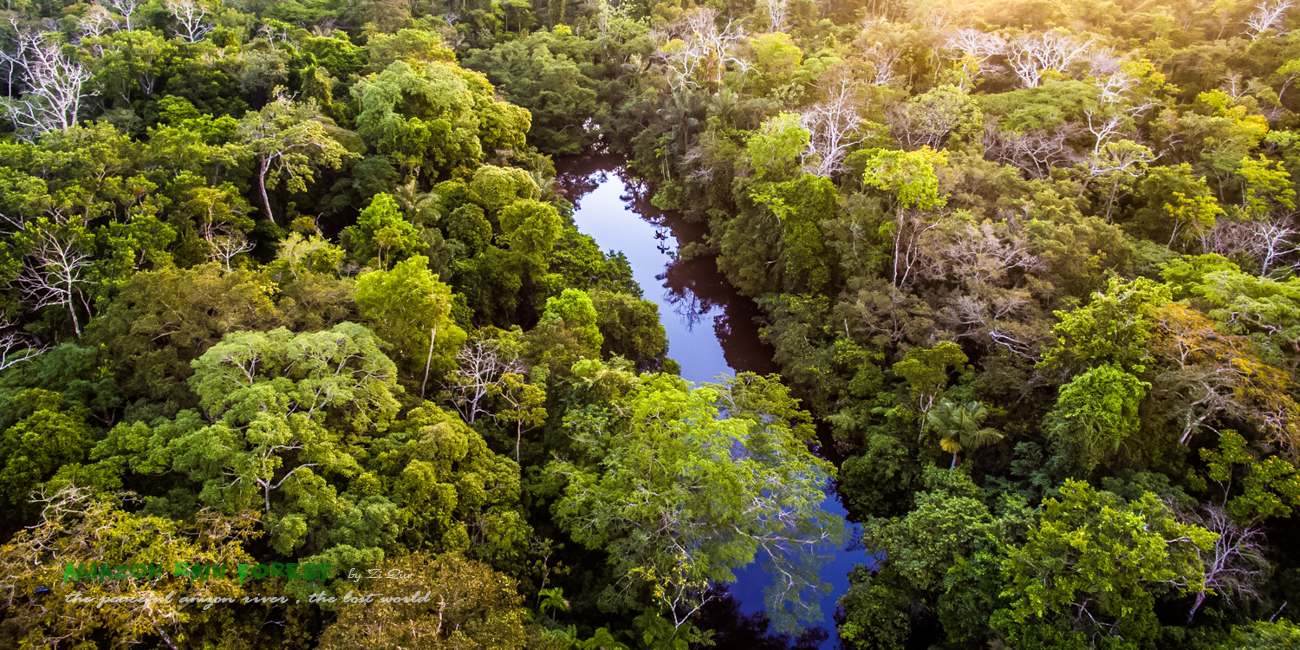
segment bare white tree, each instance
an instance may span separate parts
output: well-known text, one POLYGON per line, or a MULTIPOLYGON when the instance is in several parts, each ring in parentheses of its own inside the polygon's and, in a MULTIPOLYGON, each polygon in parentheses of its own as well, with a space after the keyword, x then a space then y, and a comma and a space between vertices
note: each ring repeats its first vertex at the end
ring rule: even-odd
POLYGON ((1249 86, 1243 80, 1243 75, 1239 72, 1232 72, 1225 75, 1224 81, 1219 88, 1229 95, 1234 103, 1238 102, 1250 93, 1249 86))
POLYGON ((1207 252, 1226 256, 1244 252, 1254 257, 1261 265, 1261 277, 1300 268, 1300 246, 1295 241, 1300 232, 1296 227, 1292 215, 1279 215, 1256 221, 1243 221, 1232 219, 1221 219, 1200 237, 1202 248, 1207 252))
POLYGON ((1085 54, 1083 61, 1089 75, 1098 78, 1108 77, 1121 71, 1120 60, 1115 54, 1112 48, 1094 45, 1085 54))
POLYGON ((887 86, 894 82, 897 76, 895 66, 902 58, 902 52, 883 43, 876 43, 866 49, 866 60, 870 61, 874 67, 874 74, 871 78, 871 84, 887 86))
POLYGON ((1205 581, 1203 589, 1197 595, 1186 620, 1190 624, 1198 610, 1212 591, 1229 604, 1238 598, 1256 598, 1260 596, 1257 585, 1267 578, 1267 562, 1263 552, 1266 544, 1263 528, 1252 524, 1241 524, 1234 520, 1221 505, 1209 504, 1192 513, 1180 513, 1180 518, 1189 523, 1202 527, 1219 536, 1210 550, 1197 550, 1204 566, 1205 581))
MULTIPOLYGON (((1135 119, 1159 106, 1159 102, 1148 96, 1135 96, 1132 92, 1138 85, 1140 80, 1129 71, 1118 65, 1108 52, 1093 55, 1091 74, 1098 79, 1098 85, 1101 92, 1100 98, 1108 114, 1119 113, 1135 119)), ((1093 114, 1088 112, 1090 121, 1094 119, 1093 114)))
POLYGON ((227 271, 232 271, 231 263, 233 259, 239 255, 252 251, 255 247, 255 243, 249 242, 242 232, 235 230, 227 234, 222 227, 221 233, 207 238, 211 248, 210 259, 222 263, 227 271))
POLYGON ((1087 114, 1089 132, 1094 136, 1095 145, 1086 162, 1090 176, 1097 177, 1119 174, 1135 178, 1144 174, 1146 166, 1158 158, 1150 148, 1127 139, 1114 139, 1122 132, 1123 118, 1118 115, 1103 119, 1096 116, 1089 110, 1087 114))
POLYGON ((821 84, 821 89, 825 94, 825 99, 806 109, 801 115, 800 123, 812 133, 807 150, 809 155, 804 158, 809 161, 808 172, 827 177, 838 170, 849 149, 863 141, 866 136, 860 133, 862 101, 859 92, 859 83, 847 74, 835 74, 821 84))
POLYGON ((1129 91, 1136 86, 1138 80, 1121 70, 1107 76, 1100 80, 1101 99, 1104 104, 1110 106, 1117 105, 1123 102, 1129 91))
POLYGON ((1261 275, 1266 276, 1279 270, 1292 270, 1300 266, 1300 261, 1296 261, 1292 256, 1300 251, 1300 247, 1293 241, 1298 233, 1292 218, 1280 216, 1261 221, 1250 222, 1252 235, 1251 250, 1261 264, 1261 275))
MULTIPOLYGON (((940 222, 927 219, 925 214, 917 211, 900 209, 894 221, 892 287, 896 290, 906 286, 910 278, 915 279, 912 274, 927 265, 927 260, 921 244, 926 238, 929 232, 939 227, 940 222)), ((902 297, 896 295, 895 300, 902 297)))
POLYGON ((1057 31, 1035 34, 1024 34, 1012 39, 1008 45, 1007 54, 1008 63, 1026 87, 1036 87, 1041 85, 1043 74, 1051 69, 1066 73, 1071 65, 1088 57, 1092 48, 1092 39, 1082 40, 1067 32, 1057 31))
POLYGON ((507 373, 522 374, 525 366, 521 360, 501 349, 494 340, 475 336, 463 346, 457 355, 458 368, 452 375, 447 387, 452 403, 466 422, 473 423, 479 415, 492 415, 486 409, 486 400, 501 393, 501 377, 507 373))
POLYGON ((946 37, 945 44, 948 49, 958 51, 964 56, 969 56, 981 63, 986 62, 993 57, 1005 53, 1007 42, 1000 36, 996 34, 983 32, 977 29, 967 27, 949 33, 946 37))
POLYGON ((1045 178, 1052 168, 1069 166, 1079 161, 1080 155, 1067 143, 1070 139, 1080 134, 1083 129, 1077 122, 1067 122, 1050 130, 1036 129, 1023 132, 1004 132, 992 124, 986 126, 983 142, 988 157, 995 161, 1020 167, 1036 178, 1045 178))
POLYGON ((1205 252, 1228 256, 1234 253, 1250 251, 1253 234, 1249 223, 1233 219, 1217 219, 1214 227, 1205 231, 1200 238, 1201 247, 1205 252))
POLYGON ((167 0, 164 5, 177 23, 176 35, 189 44, 201 41, 214 28, 213 24, 207 21, 208 15, 208 7, 200 0, 167 0))
POLYGON ((655 55, 664 70, 666 78, 673 92, 677 94, 698 86, 696 75, 702 65, 704 54, 682 39, 674 38, 663 32, 655 32, 650 35, 662 44, 655 55))
POLYGON ((1255 41, 1269 32, 1274 36, 1282 36, 1287 32, 1281 27, 1286 14, 1294 5, 1293 0, 1278 0, 1274 2, 1265 0, 1257 5, 1255 10, 1247 19, 1245 23, 1247 30, 1243 33, 1255 41))
POLYGON ((788 17, 789 7, 789 0, 762 0, 761 4, 766 11, 769 19, 769 32, 784 32, 787 26, 786 21, 788 17))
POLYGON ((1135 179, 1145 174, 1148 168, 1159 156, 1146 146, 1128 139, 1110 142, 1104 142, 1099 138, 1096 146, 1086 161, 1088 173, 1095 179, 1110 181, 1111 187, 1107 201, 1106 218, 1109 220, 1115 199, 1125 179, 1135 179))
POLYGON ((700 8, 691 12, 681 21, 664 30, 650 33, 653 39, 661 44, 655 55, 664 68, 670 85, 675 93, 699 86, 697 77, 702 74, 709 83, 720 83, 728 65, 749 65, 735 53, 736 47, 747 35, 736 22, 729 20, 722 30, 717 27, 718 12, 711 8, 700 8))
POLYGON ((263 25, 258 31, 258 36, 265 38, 270 46, 271 51, 275 49, 277 43, 286 43, 290 41, 290 37, 288 33, 288 28, 284 26, 277 27, 269 23, 263 25))
POLYGON ((1046 268, 1044 263, 1031 252, 1028 238, 1014 231, 1009 222, 973 224, 952 220, 941 220, 938 226, 921 233, 916 249, 921 257, 916 264, 916 275, 924 279, 952 282, 962 287, 939 312, 937 320, 958 337, 971 340, 985 346, 998 345, 1019 356, 1035 359, 1044 344, 1051 339, 1051 329, 1026 323, 1025 312, 1036 307, 1031 292, 1019 286, 1025 275, 1046 268))
POLYGON ((26 228, 34 244, 24 260, 23 268, 17 279, 17 284, 25 300, 31 304, 33 309, 53 306, 65 309, 71 318, 76 336, 81 337, 79 310, 89 313, 90 309, 86 296, 82 289, 91 263, 91 255, 82 248, 76 237, 66 235, 61 227, 38 227, 26 228))
POLYGON ((1040 360, 1042 348, 1052 340, 1051 330, 1027 322, 1023 313, 1034 308, 1034 301, 1030 292, 1025 289, 1005 289, 972 284, 973 293, 958 295, 938 313, 939 323, 955 332, 957 338, 971 340, 986 347, 999 346, 1013 354, 1036 362, 1040 360))
POLYGON ((14 328, 7 318, 0 317, 0 370, 4 370, 36 357, 48 350, 48 346, 42 345, 25 333, 14 328))
POLYGON ((991 67, 990 60, 997 56, 1005 53, 1007 46, 1006 40, 996 34, 983 32, 977 29, 967 27, 948 33, 944 41, 944 49, 958 53, 960 59, 965 59, 975 66, 970 80, 963 79, 962 84, 964 86, 987 69, 991 67))
POLYGON ((964 224, 927 234, 923 254, 929 260, 919 274, 930 279, 948 279, 969 283, 1002 284, 1009 273, 1019 269, 1027 271, 1043 271, 1046 265, 1031 252, 1028 239, 1021 235, 1011 232, 1005 223, 997 225, 986 222, 980 225, 964 224))
POLYGON ((1277 70, 1277 74, 1281 77, 1283 81, 1278 92, 1278 98, 1280 102, 1286 91, 1295 80, 1300 77, 1300 62, 1293 60, 1285 64, 1277 70))
POLYGON ((117 12, 123 19, 124 27, 126 31, 133 31, 132 15, 143 5, 143 0, 106 0, 106 4, 117 12))
MULTIPOLYGON (((78 40, 89 38, 97 38, 117 29, 117 21, 106 9, 98 5, 90 5, 84 16, 78 20, 78 40)), ((97 57, 103 57, 103 47, 98 45, 94 51, 97 57)))
POLYGON ((53 130, 65 130, 75 125, 84 98, 91 94, 84 87, 92 75, 89 70, 74 59, 64 55, 59 35, 55 33, 41 33, 16 29, 18 38, 13 52, 0 52, 0 61, 8 67, 10 95, 2 101, 5 114, 14 124, 21 137, 31 140, 43 133, 53 130), (13 95, 15 88, 22 88, 22 93, 16 99, 13 95))
POLYGON ((720 82, 727 65, 740 60, 735 54, 736 45, 744 39, 746 34, 738 23, 729 19, 722 29, 717 27, 718 11, 711 8, 701 8, 689 14, 678 28, 687 40, 695 44, 713 67, 714 83, 720 82))

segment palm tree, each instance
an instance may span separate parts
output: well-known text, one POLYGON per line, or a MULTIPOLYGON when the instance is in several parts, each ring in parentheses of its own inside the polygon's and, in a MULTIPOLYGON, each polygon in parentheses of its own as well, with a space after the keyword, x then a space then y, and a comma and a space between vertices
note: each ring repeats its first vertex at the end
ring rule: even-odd
POLYGON ((955 468, 961 452, 974 450, 1001 440, 1004 436, 995 429, 981 426, 989 411, 978 401, 960 405, 944 397, 926 415, 927 423, 940 433, 940 446, 943 451, 954 455, 949 469, 955 468))
POLYGON ((528 174, 541 193, 541 197, 551 197, 560 195, 565 193, 558 179, 553 175, 541 170, 528 170, 528 174))
POLYGON ((415 179, 411 179, 408 183, 396 187, 391 194, 399 207, 409 220, 419 225, 430 224, 438 219, 438 196, 430 192, 421 192, 415 179))

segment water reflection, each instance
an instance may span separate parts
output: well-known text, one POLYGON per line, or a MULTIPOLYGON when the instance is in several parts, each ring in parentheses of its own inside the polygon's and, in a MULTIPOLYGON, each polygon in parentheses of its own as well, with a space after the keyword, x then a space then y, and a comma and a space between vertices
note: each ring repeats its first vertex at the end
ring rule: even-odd
POLYGON ((764 374, 778 372, 771 347, 759 340, 759 308, 751 301, 737 294, 718 270, 714 257, 706 255, 687 259, 678 258, 678 251, 688 244, 705 240, 707 225, 688 221, 679 212, 658 210, 650 202, 649 188, 629 176, 619 155, 594 155, 580 158, 568 158, 557 162, 558 180, 568 199, 576 205, 574 218, 580 231, 593 237, 603 249, 621 251, 629 258, 635 278, 649 299, 659 305, 670 343, 669 355, 682 364, 683 378, 696 382, 713 380, 719 374, 742 371, 764 374))
POLYGON ((701 609, 696 622, 700 627, 713 631, 713 650, 817 650, 829 641, 830 634, 824 627, 816 627, 805 631, 797 637, 771 631, 771 622, 763 611, 750 614, 743 613, 741 603, 728 592, 728 588, 724 585, 714 588, 712 595, 714 599, 706 603, 701 609))
MULTIPOLYGON (((778 371, 771 348, 759 338, 760 309, 752 301, 739 295, 717 268, 711 255, 682 260, 676 254, 684 245, 705 240, 707 225, 688 221, 679 213, 659 210, 649 203, 650 191, 626 173, 623 158, 609 154, 557 160, 559 183, 575 206, 574 220, 580 231, 593 237, 602 249, 624 252, 647 299, 656 303, 670 343, 669 355, 681 364, 683 378, 695 382, 714 380, 720 374, 749 371, 765 374, 778 371)), ((869 563, 860 545, 843 549, 838 549, 819 574, 832 588, 819 602, 823 617, 821 621, 803 621, 813 625, 810 632, 796 640, 767 634, 763 589, 772 579, 761 569, 763 558, 739 571, 724 600, 712 606, 699 623, 728 640, 728 646, 750 650, 792 647, 798 648, 831 647, 837 598, 848 589, 848 574, 856 563, 869 563)), ((845 510, 831 488, 822 506, 830 515, 845 517, 845 510)), ((817 451, 837 464, 843 459, 831 457, 834 448, 826 446, 817 451)), ((819 426, 819 439, 827 443, 830 432, 819 426)))

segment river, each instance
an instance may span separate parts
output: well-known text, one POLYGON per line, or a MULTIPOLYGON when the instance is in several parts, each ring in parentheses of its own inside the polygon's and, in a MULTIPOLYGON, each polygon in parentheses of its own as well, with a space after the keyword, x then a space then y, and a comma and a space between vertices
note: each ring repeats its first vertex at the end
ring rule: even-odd
MULTIPOLYGON (((748 371, 765 374, 779 371, 772 359, 773 349, 760 340, 757 319, 762 313, 752 301, 738 294, 718 270, 712 257, 679 260, 676 254, 685 244, 703 240, 708 226, 686 221, 678 213, 661 211, 651 205, 645 192, 626 177, 623 158, 611 154, 557 159, 560 184, 575 205, 574 219, 579 230, 593 237, 601 249, 624 253, 645 298, 657 304, 669 341, 669 356, 681 364, 681 377, 693 382, 711 381, 720 375, 748 371)), ((833 588, 820 602, 822 621, 800 621, 810 628, 820 627, 828 633, 820 648, 836 647, 834 617, 837 599, 848 588, 848 574, 855 564, 868 561, 863 551, 838 549, 820 573, 833 588)), ((748 617, 744 625, 762 624, 763 589, 771 580, 756 562, 739 571, 728 592, 738 603, 739 614, 748 617)), ((846 513, 833 491, 829 491, 822 508, 842 518, 846 513)), ((797 647, 815 647, 816 630, 797 647)), ((739 647, 743 636, 732 631, 730 639, 739 647)), ((743 650, 756 650, 752 644, 743 650)))

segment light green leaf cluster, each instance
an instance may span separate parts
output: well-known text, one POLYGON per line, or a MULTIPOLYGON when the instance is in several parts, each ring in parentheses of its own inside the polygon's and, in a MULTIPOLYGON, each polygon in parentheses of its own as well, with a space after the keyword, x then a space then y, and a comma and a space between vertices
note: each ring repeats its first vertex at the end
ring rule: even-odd
POLYGON ((746 150, 750 163, 758 177, 778 179, 792 173, 802 154, 807 150, 811 137, 809 130, 800 124, 800 116, 795 113, 783 113, 766 120, 759 131, 751 135, 746 145, 746 150))
POLYGON ((454 356, 466 338, 466 333, 451 319, 452 291, 429 270, 427 258, 417 255, 396 264, 391 271, 374 271, 357 278, 355 299, 361 313, 374 321, 376 334, 391 346, 394 356, 409 376, 422 376, 421 393, 426 389, 430 371, 437 377, 454 367, 454 356))
POLYGON ((488 152, 498 149, 523 150, 530 121, 528 111, 494 99, 492 87, 481 74, 468 71, 446 61, 410 62, 398 60, 380 72, 363 78, 351 89, 362 109, 357 118, 358 133, 375 143, 380 153, 391 157, 399 167, 433 178, 440 176, 470 176, 488 152))
POLYGON ((396 258, 425 250, 429 246, 420 237, 417 229, 401 215, 396 202, 390 194, 382 193, 374 196, 369 206, 361 212, 356 224, 345 229, 347 245, 354 257, 367 264, 373 264, 383 271, 396 258))
POLYGON ((932 150, 928 146, 914 151, 885 150, 881 149, 874 150, 866 161, 863 181, 868 185, 895 195, 898 206, 903 209, 929 210, 946 205, 946 199, 939 196, 939 182, 934 169, 947 163, 947 152, 932 150))
POLYGON ((1139 277, 1128 283, 1116 277, 1109 280, 1107 291, 1096 293, 1087 305, 1069 312, 1055 312, 1061 320, 1053 329, 1058 341, 1045 351, 1040 367, 1053 370, 1080 370, 1103 364, 1111 364, 1124 371, 1140 374, 1146 371, 1146 365, 1150 360, 1149 343, 1152 325, 1147 317, 1151 311, 1170 302, 1172 298, 1169 286, 1139 277))
POLYGON ((1209 550, 1218 536, 1202 528, 1180 522, 1157 496, 1149 492, 1129 503, 1109 492, 1099 491, 1080 481, 1066 480, 1059 497, 1044 500, 1039 525, 1029 531, 1025 544, 1006 547, 1002 570, 1006 585, 1002 597, 1009 599, 1009 606, 994 614, 994 626, 1007 634, 1011 643, 1038 642, 1063 634, 1080 641, 1096 633, 1118 636, 1139 643, 1154 637, 1160 627, 1153 608, 1156 595, 1193 593, 1204 588, 1204 568, 1197 550, 1209 550))
POLYGON ((1113 365, 1106 364, 1094 367, 1079 375, 1061 388, 1055 409, 1048 414, 1045 423, 1046 431, 1054 443, 1067 450, 1067 454, 1086 474, 1117 452, 1125 440, 1137 433, 1140 426, 1139 407, 1150 385, 1113 365))

